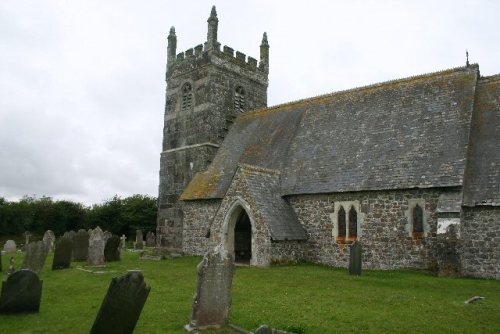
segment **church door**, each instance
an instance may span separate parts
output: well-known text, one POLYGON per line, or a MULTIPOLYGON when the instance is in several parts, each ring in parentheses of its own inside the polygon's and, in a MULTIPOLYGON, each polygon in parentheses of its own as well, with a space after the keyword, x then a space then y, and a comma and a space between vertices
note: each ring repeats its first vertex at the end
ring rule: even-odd
POLYGON ((242 263, 250 263, 251 255, 251 223, 248 215, 245 210, 242 210, 235 225, 234 234, 234 247, 235 261, 242 263))

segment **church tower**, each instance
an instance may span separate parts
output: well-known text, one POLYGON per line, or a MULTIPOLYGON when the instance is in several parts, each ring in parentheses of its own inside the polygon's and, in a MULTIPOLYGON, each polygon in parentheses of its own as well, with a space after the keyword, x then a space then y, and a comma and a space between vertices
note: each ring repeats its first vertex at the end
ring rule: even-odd
POLYGON ((222 50, 217 38, 218 22, 216 10, 214 5, 208 19, 208 30, 206 42, 176 55, 177 37, 173 26, 168 37, 166 78, 167 86, 162 149, 160 161, 159 206, 157 225, 157 246, 181 250, 184 230, 182 204, 178 199, 196 172, 205 170, 212 160, 235 118, 242 113, 267 106, 267 94, 269 63, 269 46, 265 32, 260 47, 260 62, 225 45, 222 50))

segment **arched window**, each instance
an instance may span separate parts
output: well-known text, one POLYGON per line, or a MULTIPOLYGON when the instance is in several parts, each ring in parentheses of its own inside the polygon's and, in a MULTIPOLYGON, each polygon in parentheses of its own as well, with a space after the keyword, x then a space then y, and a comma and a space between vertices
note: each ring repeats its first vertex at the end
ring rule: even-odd
POLYGON ((181 110, 183 110, 183 111, 188 109, 191 108, 192 104, 192 87, 190 83, 185 83, 182 88, 182 97, 181 110))
POLYGON ((244 87, 239 86, 235 89, 234 98, 234 105, 235 111, 240 112, 244 112, 245 106, 245 92, 243 88, 244 87))
POLYGON ((346 214, 344 208, 341 206, 338 212, 338 239, 341 240, 345 240, 346 234, 346 214))
POLYGON ((423 227, 423 209, 417 204, 413 209, 412 216, 413 228, 412 226, 413 232, 413 236, 415 239, 419 239, 423 237, 424 228, 423 227))
POLYGON ((357 213, 354 207, 352 206, 349 212, 349 239, 352 240, 356 240, 357 238, 357 213))

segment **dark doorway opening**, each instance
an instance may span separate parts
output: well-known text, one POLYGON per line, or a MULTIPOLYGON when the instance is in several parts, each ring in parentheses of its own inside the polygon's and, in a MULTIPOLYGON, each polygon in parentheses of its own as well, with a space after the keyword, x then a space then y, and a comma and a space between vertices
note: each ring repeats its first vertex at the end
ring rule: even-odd
POLYGON ((235 225, 234 240, 235 262, 244 263, 250 263, 251 255, 251 223, 249 217, 243 209, 235 225))

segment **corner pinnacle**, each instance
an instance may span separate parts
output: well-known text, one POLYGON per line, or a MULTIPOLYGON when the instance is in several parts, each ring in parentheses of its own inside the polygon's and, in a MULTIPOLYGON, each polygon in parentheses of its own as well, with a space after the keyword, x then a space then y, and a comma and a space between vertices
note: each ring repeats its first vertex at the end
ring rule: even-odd
POLYGON ((264 31, 262 40, 261 45, 268 45, 267 33, 265 32, 264 31))

